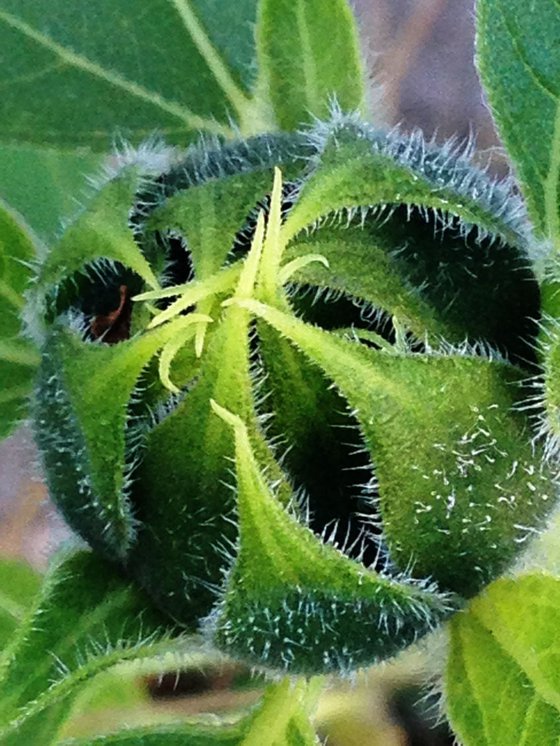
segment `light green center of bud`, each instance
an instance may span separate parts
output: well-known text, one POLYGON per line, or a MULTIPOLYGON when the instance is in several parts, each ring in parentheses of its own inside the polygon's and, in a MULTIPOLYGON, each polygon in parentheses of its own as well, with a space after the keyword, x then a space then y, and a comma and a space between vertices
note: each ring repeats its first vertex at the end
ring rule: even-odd
MULTIPOLYGON (((257 300, 270 305, 277 305, 282 295, 282 288, 292 275, 313 262, 319 262, 328 268, 328 263, 325 257, 319 254, 308 254, 297 257, 282 266, 282 257, 287 244, 287 238, 282 228, 282 174, 279 168, 275 168, 268 219, 263 210, 259 213, 250 249, 243 263, 224 268, 207 279, 150 291, 133 297, 134 302, 145 301, 154 315, 147 328, 151 329, 175 319, 192 307, 195 311, 198 304, 205 306, 208 300, 228 292, 231 296, 222 302, 222 307, 227 307, 240 301, 257 300), (160 311, 152 306, 151 302, 168 298, 176 298, 165 310, 160 311)), ((194 341, 196 357, 200 357, 203 352, 207 327, 214 319, 199 308, 198 313, 189 313, 184 316, 185 322, 163 347, 159 357, 159 374, 163 385, 175 394, 181 390, 172 382, 170 375, 171 364, 178 353, 187 343, 194 341)))

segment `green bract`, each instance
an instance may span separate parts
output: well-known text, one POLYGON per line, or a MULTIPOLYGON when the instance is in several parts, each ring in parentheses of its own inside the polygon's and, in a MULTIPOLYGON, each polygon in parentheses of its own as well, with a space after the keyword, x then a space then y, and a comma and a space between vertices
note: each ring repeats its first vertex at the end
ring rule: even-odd
POLYGON ((529 242, 523 209, 507 184, 493 183, 451 144, 440 149, 419 137, 377 131, 351 118, 339 116, 305 134, 265 136, 227 144, 203 143, 166 167, 148 151, 110 177, 40 266, 32 294, 33 328, 43 347, 34 414, 51 493, 72 527, 94 547, 137 579, 161 608, 187 627, 202 625, 218 646, 250 662, 297 671, 348 670, 391 654, 427 632, 505 568, 542 524, 554 503, 557 488, 524 408, 526 380, 539 374, 534 346, 540 299, 527 248, 529 242))

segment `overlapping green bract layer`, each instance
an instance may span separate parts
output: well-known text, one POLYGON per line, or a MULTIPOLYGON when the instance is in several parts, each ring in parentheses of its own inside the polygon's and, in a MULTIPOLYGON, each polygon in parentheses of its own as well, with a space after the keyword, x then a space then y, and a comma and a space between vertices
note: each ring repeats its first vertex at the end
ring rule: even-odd
POLYGON ((133 164, 112 179, 68 230, 38 273, 33 303, 42 319, 43 355, 35 414, 51 492, 72 526, 93 546, 124 567, 171 616, 193 629, 205 618, 205 629, 221 647, 253 663, 296 671, 347 670, 390 655, 428 631, 505 567, 543 523, 556 498, 556 484, 521 406, 525 399, 524 380, 539 370, 534 348, 540 293, 528 258, 524 212, 506 184, 494 184, 451 145, 439 148, 418 137, 382 132, 339 114, 304 135, 264 137, 229 144, 203 143, 159 176, 147 176, 133 164))

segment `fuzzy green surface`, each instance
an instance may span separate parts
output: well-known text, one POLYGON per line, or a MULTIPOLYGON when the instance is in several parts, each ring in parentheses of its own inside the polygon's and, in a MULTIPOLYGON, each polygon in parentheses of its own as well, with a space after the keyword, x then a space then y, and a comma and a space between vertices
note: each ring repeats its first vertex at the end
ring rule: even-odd
POLYGON ((352 11, 345 0, 331 0, 327 6, 320 0, 264 0, 258 5, 257 50, 259 65, 259 78, 256 86, 267 90, 272 108, 281 129, 291 131, 299 129, 303 124, 328 115, 330 103, 335 99, 344 112, 363 111, 365 94, 365 73, 360 53, 358 33, 352 11))
POLYGON ((463 356, 388 355, 336 338, 266 306, 246 304, 301 349, 335 384, 353 409, 372 457, 379 486, 383 527, 393 557, 404 569, 412 564, 414 576, 434 578, 443 588, 469 596, 509 564, 518 544, 525 542, 546 517, 555 501, 554 472, 541 464, 528 437, 526 419, 512 415, 515 387, 522 375, 509 365, 463 356), (461 397, 452 396, 453 391, 461 391, 461 397), (401 454, 408 454, 405 466, 401 454))
POLYGON ((70 227, 40 269, 35 301, 48 331, 36 412, 51 492, 74 528, 106 556, 118 560, 165 612, 192 630, 208 617, 207 630, 223 647, 249 662, 296 671, 349 670, 392 654, 429 630, 508 565, 553 508, 556 485, 538 446, 532 447, 530 419, 511 409, 523 400, 524 354, 529 354, 540 294, 528 261, 524 211, 507 185, 495 184, 451 148, 376 130, 337 113, 333 122, 318 125, 307 135, 260 137, 223 145, 200 145, 159 177, 128 168, 107 183, 70 227), (111 343, 92 337, 91 319, 110 312, 123 285, 131 296, 130 338, 111 343), (248 440, 240 456, 238 432, 212 410, 212 400, 244 426, 248 440))
POLYGON ((296 242, 292 251, 316 250, 329 260, 329 270, 312 263, 301 272, 301 279, 319 287, 338 290, 400 316, 420 338, 426 332, 444 337, 447 341, 480 340, 527 355, 520 340, 535 334, 533 319, 538 314, 539 290, 530 266, 523 207, 506 185, 495 184, 459 153, 425 143, 419 135, 408 140, 396 134, 387 135, 355 120, 342 121, 319 129, 314 137, 320 151, 312 160, 312 176, 303 183, 284 230, 296 242), (317 229, 308 237, 302 234, 310 225, 317 229))
POLYGON ((225 649, 249 662, 304 672, 352 669, 390 655, 430 629, 453 608, 450 600, 425 589, 367 570, 358 563, 350 560, 334 547, 326 545, 277 501, 257 463, 247 430, 240 419, 232 416, 236 444, 237 512, 239 527, 239 553, 228 579, 226 593, 213 625, 215 638, 225 649))
POLYGON ((114 567, 86 552, 66 552, 54 562, 34 606, 0 658, 0 743, 8 745, 20 743, 47 742, 54 737, 61 723, 66 717, 79 687, 98 673, 123 660, 159 654, 169 647, 168 637, 171 627, 151 606, 142 593, 117 573, 114 567))
POLYGON ((154 273, 133 239, 129 226, 129 213, 140 185, 140 178, 136 169, 130 168, 124 170, 118 177, 108 182, 98 193, 87 207, 74 220, 51 250, 40 267, 37 280, 37 292, 39 297, 58 287, 61 282, 100 259, 123 263, 150 285, 156 284, 154 273))
POLYGON ((133 573, 165 609, 182 621, 192 623, 211 606, 215 597, 213 586, 219 583, 227 541, 235 539, 235 527, 231 520, 232 495, 227 486, 230 467, 227 457, 233 455, 230 431, 211 412, 209 398, 219 397, 232 407, 250 417, 251 407, 248 377, 247 319, 238 314, 230 314, 212 334, 198 379, 186 398, 148 437, 145 453, 138 470, 134 491, 134 500, 139 522, 138 539, 131 551, 129 565, 133 573))
POLYGON ((23 621, 25 616, 37 593, 40 583, 40 576, 27 564, 19 561, 4 558, 0 563, 0 649, 5 649, 11 635, 23 621))
POLYGON ((36 384, 38 393, 34 411, 37 443, 44 453, 48 484, 67 520, 94 546, 101 548, 111 558, 125 558, 135 535, 135 520, 130 503, 128 482, 131 468, 131 451, 135 428, 142 431, 142 421, 136 423, 129 410, 129 404, 144 369, 154 355, 173 334, 173 324, 114 346, 104 346, 83 342, 77 334, 63 330, 52 331, 42 352, 42 362, 36 384))

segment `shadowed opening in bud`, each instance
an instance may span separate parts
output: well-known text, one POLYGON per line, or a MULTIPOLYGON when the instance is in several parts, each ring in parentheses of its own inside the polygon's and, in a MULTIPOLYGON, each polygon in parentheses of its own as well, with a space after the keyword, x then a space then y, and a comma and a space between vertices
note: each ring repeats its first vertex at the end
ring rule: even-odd
POLYGON ((192 281, 195 277, 191 253, 189 251, 186 239, 177 233, 171 232, 164 234, 157 230, 153 235, 153 240, 157 253, 166 257, 166 265, 163 271, 162 283, 162 287, 177 285, 192 281))
MULTIPOLYGON (((129 339, 132 333, 133 296, 142 290, 143 282, 139 276, 118 262, 99 261, 88 265, 80 272, 61 283, 57 291, 56 298, 50 302, 53 319, 61 313, 69 311, 85 340, 113 344, 129 339)), ((150 251, 155 251, 160 258, 159 263, 163 287, 186 283, 194 280, 193 262, 185 240, 176 233, 154 232, 150 237, 150 251)), ((173 299, 159 299, 152 304, 159 310, 164 310, 173 299)), ((192 311, 192 306, 183 313, 192 311)))
POLYGON ((365 220, 364 228, 375 241, 380 231, 392 247, 390 255, 396 269, 410 286, 418 289, 422 297, 435 308, 448 326, 473 342, 484 341, 514 363, 523 367, 534 367, 536 360, 535 341, 539 330, 540 307, 539 287, 527 257, 498 237, 484 234, 479 227, 466 225, 458 218, 436 210, 402 205, 387 206, 385 216, 379 215, 381 225, 365 220))
MULTIPOLYGON (((332 228, 339 229, 341 236, 356 228, 375 247, 381 248, 387 255, 391 272, 401 278, 402 287, 434 309, 445 330, 441 335, 448 342, 482 343, 517 365, 533 370, 537 364, 536 342, 540 317, 540 289, 527 254, 500 237, 442 210, 407 204, 387 204, 373 207, 366 206, 326 217, 315 226, 303 243, 306 249, 316 245, 322 250, 322 234, 328 237, 332 228)), ((295 311, 306 320, 328 329, 353 326, 374 331, 393 344, 395 339, 390 308, 379 320, 368 318, 383 304, 370 298, 365 300, 349 288, 343 293, 336 289, 306 281, 306 272, 290 280, 290 299, 295 311)), ((271 195, 267 195, 257 206, 236 238, 228 259, 233 261, 244 256, 249 249, 258 212, 261 208, 268 215, 271 195)), ((283 187, 282 217, 286 216, 295 204, 296 184, 285 183, 283 187)), ((367 257, 360 256, 361 272, 375 276, 376 265, 368 266, 367 257)), ((422 341, 407 335, 413 351, 422 352, 422 341)))
POLYGON ((371 332, 371 336, 358 337, 363 345, 379 349, 385 343, 390 346, 397 344, 399 333, 403 336, 408 351, 421 353, 425 350, 425 344, 406 329, 397 329, 395 319, 386 311, 349 295, 338 292, 330 292, 315 285, 295 284, 289 288, 290 302, 297 315, 307 322, 317 325, 326 330, 333 331, 339 330, 349 334, 352 330, 359 336, 360 330, 371 332))
POLYGON ((113 344, 126 339, 130 338, 130 333, 132 306, 130 290, 127 285, 123 284, 119 286, 119 303, 117 307, 105 314, 95 313, 91 318, 89 327, 91 334, 94 339, 99 339, 108 344, 113 344))
POLYGON ((290 396, 276 376, 282 373, 276 367, 274 358, 268 354, 273 341, 263 326, 252 338, 251 360, 261 371, 264 407, 273 414, 266 426, 267 438, 275 444, 275 450, 299 498, 299 513, 301 518, 318 537, 330 543, 350 557, 378 571, 386 570, 386 552, 382 544, 382 530, 374 468, 362 438, 357 420, 349 410, 347 403, 326 378, 294 348, 289 352, 303 374, 298 391, 290 396), (311 410, 315 416, 306 416, 311 410))
POLYGON ((131 323, 133 307, 132 296, 142 288, 142 280, 133 272, 118 262, 99 261, 88 265, 79 273, 66 280, 58 287, 56 295, 49 303, 49 313, 53 319, 64 313, 69 313, 72 326, 77 327, 83 339, 87 341, 99 341, 106 344, 114 344, 129 338, 131 334, 131 323))

